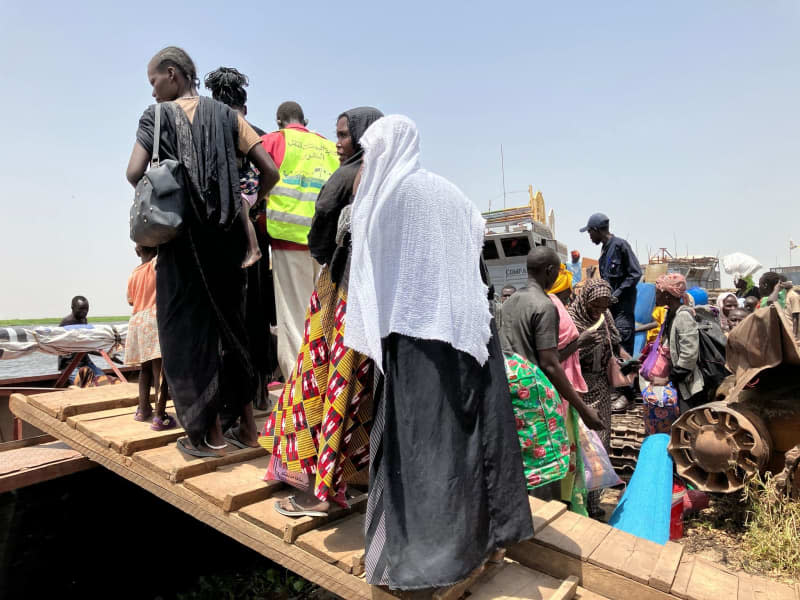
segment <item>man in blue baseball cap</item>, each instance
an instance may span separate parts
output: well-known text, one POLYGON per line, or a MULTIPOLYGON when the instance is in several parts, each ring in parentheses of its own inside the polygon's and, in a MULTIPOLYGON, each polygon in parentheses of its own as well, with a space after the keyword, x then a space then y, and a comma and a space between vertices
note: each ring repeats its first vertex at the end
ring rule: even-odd
POLYGON ((600 276, 610 283, 615 300, 610 308, 621 337, 621 346, 632 356, 634 349, 635 323, 634 310, 636 299, 636 286, 642 276, 641 266, 628 242, 610 233, 609 228, 609 219, 604 213, 596 213, 590 216, 586 226, 580 229, 581 232, 588 232, 591 240, 595 244, 603 244, 599 264, 600 276))

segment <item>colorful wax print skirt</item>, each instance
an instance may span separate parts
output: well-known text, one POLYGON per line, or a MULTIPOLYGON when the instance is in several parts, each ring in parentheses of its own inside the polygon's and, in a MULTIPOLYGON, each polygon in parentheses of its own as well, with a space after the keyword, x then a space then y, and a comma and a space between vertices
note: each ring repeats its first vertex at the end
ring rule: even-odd
POLYGON ((522 450, 524 472, 529 490, 561 480, 568 474, 570 463, 570 443, 564 420, 559 411, 561 400, 557 392, 539 367, 516 354, 505 355, 506 374, 509 384, 518 435, 522 450))
POLYGON ((344 286, 337 286, 331 282, 328 268, 324 268, 321 272, 307 310, 303 341, 294 370, 271 414, 267 418, 259 443, 282 462, 290 472, 314 475, 314 494, 321 501, 340 501, 347 483, 366 484, 368 480, 369 438, 372 416, 373 363, 370 359, 344 346, 344 337, 347 296, 344 286))

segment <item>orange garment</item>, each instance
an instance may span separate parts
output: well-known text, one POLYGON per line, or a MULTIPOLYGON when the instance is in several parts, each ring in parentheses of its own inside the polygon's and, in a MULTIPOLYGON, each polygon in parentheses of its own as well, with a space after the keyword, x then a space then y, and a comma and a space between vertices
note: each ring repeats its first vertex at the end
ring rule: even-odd
POLYGON ((127 302, 133 306, 133 314, 149 308, 155 307, 156 301, 156 277, 155 270, 156 258, 142 264, 135 268, 129 278, 127 292, 127 302))

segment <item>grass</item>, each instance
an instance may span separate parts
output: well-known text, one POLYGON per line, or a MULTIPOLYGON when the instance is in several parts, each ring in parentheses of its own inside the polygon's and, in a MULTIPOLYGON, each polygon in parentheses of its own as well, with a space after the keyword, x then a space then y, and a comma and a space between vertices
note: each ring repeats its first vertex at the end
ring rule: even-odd
POLYGON ((689 552, 701 554, 735 570, 740 570, 751 574, 775 578, 789 583, 800 580, 800 501, 792 501, 778 492, 771 475, 767 474, 765 478, 757 477, 750 480, 742 493, 712 496, 710 507, 685 521, 685 535, 681 542, 689 552))
POLYGON ((800 577, 800 501, 793 501, 777 490, 775 483, 771 475, 767 474, 765 478, 757 477, 749 481, 743 494, 748 505, 747 530, 743 537, 743 545, 752 567, 774 575, 796 578, 800 577))
MULTIPOLYGON (((37 319, 14 319, 0 320, 0 327, 18 326, 25 325, 58 325, 62 318, 41 318, 37 319)), ((111 316, 89 317, 89 323, 102 323, 125 322, 129 321, 130 315, 123 316, 111 316)))

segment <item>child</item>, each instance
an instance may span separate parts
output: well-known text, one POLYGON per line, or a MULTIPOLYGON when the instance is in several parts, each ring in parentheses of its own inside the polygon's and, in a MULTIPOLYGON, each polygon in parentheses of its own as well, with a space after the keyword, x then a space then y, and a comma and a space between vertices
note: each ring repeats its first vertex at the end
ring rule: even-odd
POLYGON ((250 218, 250 210, 256 203, 258 199, 258 192, 259 178, 258 171, 245 159, 240 170, 240 184, 242 208, 240 214, 247 235, 248 247, 246 255, 241 268, 246 268, 256 263, 262 256, 253 223, 250 218))
POLYGON ((141 259, 141 265, 134 270, 129 279, 127 297, 129 303, 133 308, 133 314, 129 322, 125 351, 125 363, 131 365, 141 365, 139 380, 139 404, 135 417, 136 421, 146 421, 154 414, 150 403, 150 391, 151 385, 155 387, 156 395, 156 406, 151 427, 156 432, 176 427, 176 419, 166 413, 167 383, 162 374, 162 365, 156 317, 156 279, 155 270, 157 249, 136 244, 135 252, 141 259))

